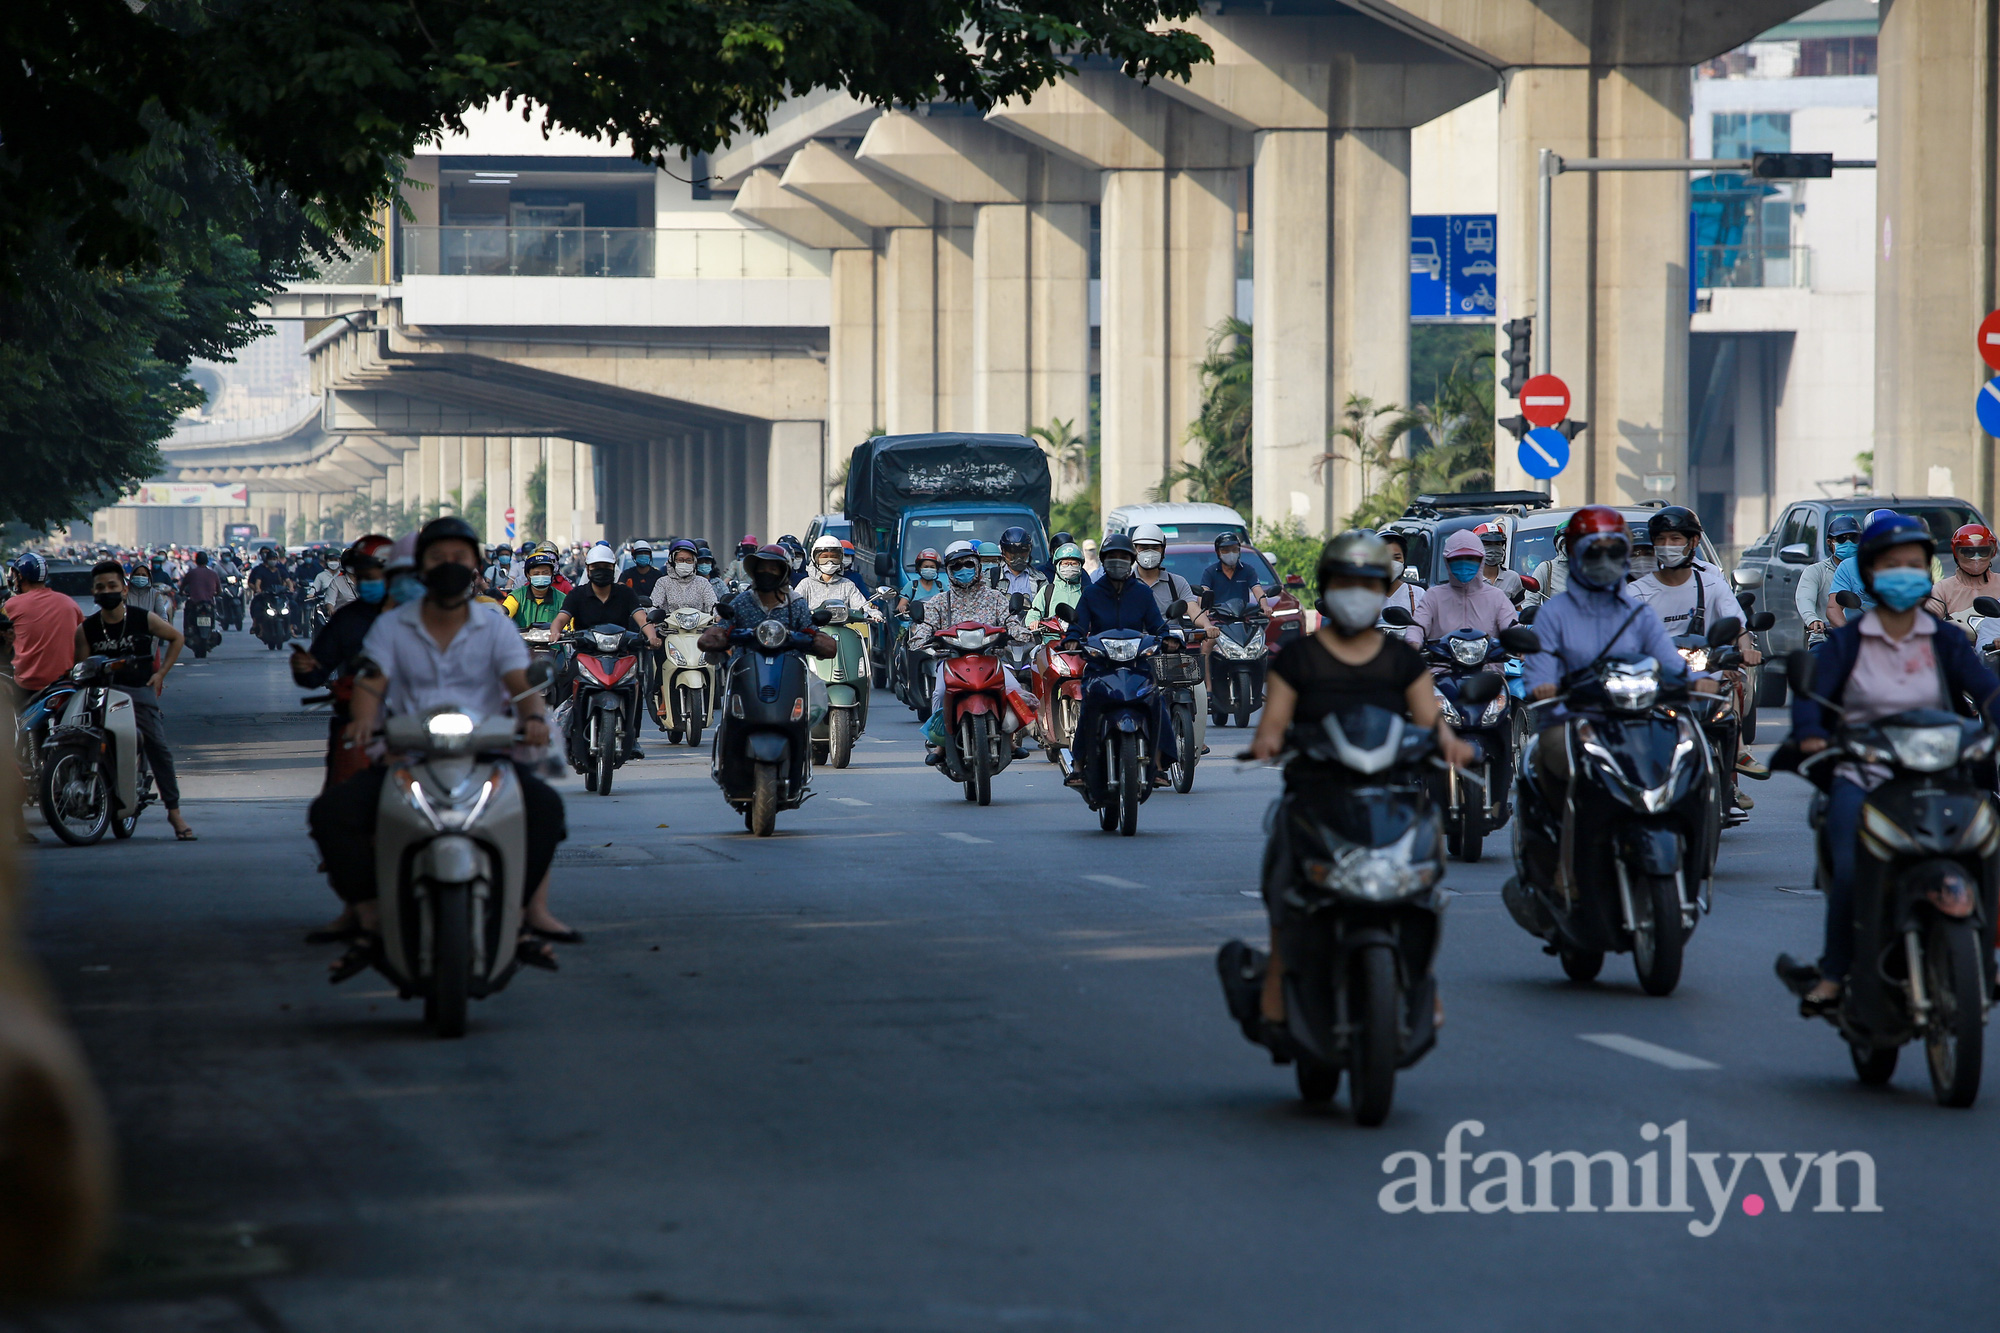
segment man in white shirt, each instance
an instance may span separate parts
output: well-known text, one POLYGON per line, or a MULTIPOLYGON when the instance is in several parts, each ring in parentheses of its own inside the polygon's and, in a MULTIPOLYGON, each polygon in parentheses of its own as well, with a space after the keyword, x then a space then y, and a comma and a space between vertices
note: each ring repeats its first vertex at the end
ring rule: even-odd
MULTIPOLYGON (((481 562, 478 536, 463 519, 449 516, 428 523, 417 538, 416 559, 427 595, 378 616, 364 641, 345 744, 365 747, 374 739, 379 716, 420 714, 444 705, 460 709, 478 719, 514 711, 522 718, 522 738, 529 747, 546 747, 549 737, 542 694, 529 688, 529 655, 515 625, 498 608, 471 600, 481 562)), ((373 766, 322 794, 310 807, 309 824, 335 891, 354 911, 356 943, 332 969, 331 980, 341 981, 368 968, 379 945, 374 850, 376 813, 387 769, 373 766)), ((526 901, 520 962, 554 969, 548 942, 580 943, 582 938, 554 918, 547 907, 548 876, 556 845, 567 836, 561 798, 524 765, 516 763, 526 813, 526 901)))

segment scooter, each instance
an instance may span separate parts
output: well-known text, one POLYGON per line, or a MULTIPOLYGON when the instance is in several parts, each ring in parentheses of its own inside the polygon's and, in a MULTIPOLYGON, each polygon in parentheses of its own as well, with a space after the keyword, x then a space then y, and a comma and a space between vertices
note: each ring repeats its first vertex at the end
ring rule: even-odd
POLYGON ((1074 609, 1066 603, 1055 607, 1056 614, 1033 627, 1039 639, 1031 665, 1030 684, 1038 705, 1035 733, 1049 762, 1059 762, 1062 751, 1071 747, 1082 704, 1085 660, 1081 652, 1064 650, 1061 644, 1068 620, 1074 616, 1074 609))
MULTIPOLYGON (((828 708, 824 684, 806 666, 804 655, 814 644, 814 634, 790 631, 776 620, 765 620, 754 626, 731 628, 727 640, 736 651, 728 665, 724 714, 712 741, 711 774, 730 806, 743 814, 747 830, 757 837, 772 836, 779 811, 799 808, 811 795, 812 758, 811 733, 828 708)), ((817 624, 828 607, 813 612, 817 624)), ((726 605, 717 612, 728 620, 726 605)))
POLYGON ((244 628, 245 608, 241 575, 230 574, 223 577, 219 591, 217 610, 223 629, 239 631, 244 628))
POLYGON ((871 672, 866 638, 870 622, 843 604, 828 604, 820 609, 827 613, 823 629, 836 640, 838 655, 828 659, 814 658, 808 663, 812 671, 826 685, 828 708, 824 718, 812 730, 815 763, 827 763, 838 770, 848 767, 855 743, 865 730, 871 693, 871 672))
MULTIPOLYGON (((1096 761, 1084 773, 1083 796, 1087 807, 1099 815, 1101 830, 1132 837, 1137 831, 1139 806, 1151 797, 1153 754, 1159 740, 1154 734, 1154 681, 1151 666, 1164 640, 1129 630, 1113 630, 1090 636, 1083 647, 1086 658, 1109 668, 1088 676, 1084 684, 1085 701, 1095 703, 1096 761)), ((1077 768, 1073 745, 1060 759, 1065 778, 1077 768)), ((1185 612, 1184 603, 1176 602, 1168 611, 1169 620, 1178 620, 1185 612)))
POLYGON ((1212 591, 1203 591, 1201 604, 1220 633, 1210 651, 1209 709, 1214 726, 1225 726, 1233 711, 1236 727, 1248 728, 1252 712, 1262 707, 1264 680, 1268 668, 1267 617, 1240 598, 1214 604, 1212 591))
POLYGON ((907 616, 902 618, 892 651, 895 659, 891 671, 897 697, 917 714, 919 721, 927 722, 931 714, 938 668, 937 660, 929 653, 911 646, 911 627, 923 622, 924 602, 911 602, 907 616))
MULTIPOLYGON (((1502 899, 1519 926, 1546 942, 1572 980, 1585 983, 1597 977, 1606 951, 1631 952, 1641 988, 1655 997, 1670 994, 1678 984, 1687 940, 1701 915, 1712 909, 1707 840, 1713 821, 1714 784, 1721 780, 1687 685, 1663 683, 1661 665, 1652 658, 1625 656, 1568 675, 1559 694, 1530 706, 1537 709, 1565 704, 1571 713, 1564 725, 1543 730, 1521 754, 1516 772, 1520 791, 1514 838, 1515 875, 1502 888, 1502 899), (1568 793, 1543 791, 1534 757, 1538 746, 1565 744, 1572 776, 1568 793), (1584 836, 1574 837, 1564 856, 1562 832, 1566 810, 1584 836)), ((1743 631, 1733 616, 1710 626, 1707 642, 1719 654, 1743 631)))
MULTIPOLYGON (((1274 930, 1283 962, 1287 1041, 1274 1054, 1294 1066, 1300 1096, 1309 1103, 1330 1103, 1346 1070, 1355 1120, 1365 1126, 1381 1125, 1392 1107, 1397 1071, 1419 1061, 1437 1041, 1435 964, 1446 900, 1440 814, 1429 798, 1431 770, 1441 764, 1434 733, 1370 704, 1339 707, 1318 726, 1294 725, 1278 764, 1302 757, 1340 774, 1339 781, 1291 786, 1274 806, 1266 863, 1283 883, 1267 885, 1267 895, 1281 904, 1274 930)), ((1218 959, 1232 1013, 1248 1029, 1256 1019, 1263 964, 1246 945, 1232 941, 1218 959)), ((1469 708, 1481 708, 1504 691, 1500 676, 1484 672, 1466 681, 1459 696, 1469 708)))
POLYGON ((669 611, 656 607, 650 614, 651 622, 662 626, 666 666, 657 685, 657 707, 668 742, 698 748, 718 695, 719 674, 697 645, 700 634, 718 621, 715 615, 689 606, 669 611))
POLYGON ((572 768, 584 776, 587 791, 609 796, 615 770, 625 763, 627 740, 642 689, 641 655, 650 651, 645 636, 631 629, 604 625, 563 635, 563 642, 571 651, 571 690, 557 710, 557 723, 565 741, 566 756, 572 768))
MULTIPOLYGON (((1207 669, 1199 645, 1201 630, 1190 627, 1184 631, 1189 636, 1180 648, 1165 642, 1152 660, 1154 684, 1165 695, 1167 724, 1172 728, 1176 744, 1175 758, 1166 766, 1172 789, 1178 794, 1187 794, 1193 787, 1195 771, 1205 740, 1207 721, 1202 697, 1207 669)), ((1215 640, 1219 646, 1227 638, 1215 640)))
POLYGON ((259 593, 253 600, 251 607, 252 630, 269 650, 275 650, 294 636, 291 594, 283 591, 259 593))
POLYGON ((45 744, 50 731, 60 718, 66 703, 79 686, 66 673, 24 702, 16 718, 15 737, 15 754, 23 791, 37 797, 41 789, 41 776, 45 744))
POLYGON ((1010 636, 1004 627, 965 622, 936 631, 927 650, 937 659, 945 682, 942 706, 936 719, 927 723, 926 735, 941 747, 938 768, 951 780, 963 785, 965 799, 984 807, 991 802, 991 777, 1007 768, 1013 757, 1013 734, 1026 720, 1018 718, 1004 681, 1003 645, 1010 636))
POLYGON ((63 842, 77 846, 95 844, 109 831, 118 839, 131 838, 141 811, 154 800, 151 772, 140 743, 133 702, 113 684, 115 674, 135 659, 92 656, 72 667, 68 680, 74 685, 43 745, 37 794, 44 819, 63 842))
MULTIPOLYGON (((1888 769, 1890 778, 1868 792, 1860 816, 1852 903, 1855 962, 1837 1008, 1825 1015, 1846 1041, 1857 1076, 1870 1087, 1889 1083, 1904 1043, 1923 1041, 1934 1098, 1943 1107, 1969 1108, 1976 1098, 1982 1071, 1984 1024, 1994 982, 1992 944, 2000 868, 2000 821, 1995 809, 1992 760, 1999 737, 1980 720, 1941 710, 1919 710, 1841 728, 1828 748, 1805 758, 1788 742, 1774 758, 1773 768, 1793 769, 1818 787, 1809 816, 1816 833, 1816 881, 1823 892, 1832 884, 1825 813, 1834 769, 1845 761, 1888 769)), ((1816 661, 1800 650, 1787 657, 1787 680, 1794 692, 1837 714, 1837 707, 1814 695, 1816 661)), ((1780 976, 1802 993, 1806 984, 1788 978, 1780 976)))
POLYGON ((195 601, 188 605, 185 618, 187 646, 197 659, 203 659, 209 651, 220 646, 222 642, 222 634, 218 627, 215 602, 210 601, 195 601))
POLYGON ((1511 627, 1493 638, 1474 629, 1460 629, 1426 646, 1425 655, 1433 670, 1433 688, 1445 719, 1460 736, 1479 745, 1483 758, 1476 783, 1467 783, 1458 769, 1449 766, 1433 779, 1434 797, 1442 813, 1448 854, 1463 862, 1478 862, 1484 837, 1511 819, 1510 779, 1518 704, 1503 685, 1477 705, 1464 697, 1465 686, 1482 676, 1496 674, 1489 669, 1532 642, 1532 631, 1511 627))
MULTIPOLYGON (((511 761, 518 719, 502 712, 479 721, 448 705, 423 714, 393 716, 384 723, 384 739, 392 758, 381 790, 375 841, 381 944, 374 963, 404 998, 423 997, 425 1020, 438 1037, 458 1038, 467 1030, 469 1000, 489 997, 505 987, 516 971, 523 904, 534 886, 525 883, 526 813, 519 780, 511 761)), ((547 664, 530 663, 528 688, 517 699, 546 688, 547 664)))

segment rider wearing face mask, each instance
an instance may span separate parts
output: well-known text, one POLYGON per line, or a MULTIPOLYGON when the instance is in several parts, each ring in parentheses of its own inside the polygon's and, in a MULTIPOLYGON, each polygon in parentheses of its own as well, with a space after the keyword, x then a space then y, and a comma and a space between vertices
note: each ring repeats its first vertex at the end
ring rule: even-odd
MULTIPOLYGON (((353 581, 354 597, 333 612, 305 650, 294 649, 289 660, 294 683, 304 690, 327 688, 333 700, 323 790, 333 787, 368 765, 364 749, 344 746, 341 741, 353 715, 351 701, 355 677, 360 668, 363 641, 388 602, 384 557, 392 545, 387 537, 369 536, 356 541, 340 558, 353 581)), ((310 942, 330 942, 330 938, 310 942)))
POLYGON ((642 602, 650 600, 655 585, 668 573, 654 563, 655 554, 650 543, 643 539, 637 539, 630 544, 629 551, 632 563, 619 577, 617 581, 624 586, 630 588, 638 595, 642 602))
MULTIPOLYGON (((661 643, 655 627, 647 621, 647 607, 632 588, 616 583, 616 555, 607 544, 599 542, 586 555, 587 583, 568 594, 550 626, 552 635, 558 637, 570 629, 587 630, 603 625, 634 628, 644 635, 650 648, 657 651, 661 643)), ((639 710, 632 709, 627 718, 626 758, 644 758, 636 740, 639 710)))
POLYGON ((1826 604, 1831 591, 1831 582, 1843 562, 1856 556, 1862 526, 1857 516, 1848 513, 1832 516, 1828 523, 1826 539, 1827 556, 1803 571, 1795 595, 1795 608, 1805 629, 1812 634, 1823 634, 1828 626, 1826 604))
POLYGON ((837 604, 845 606, 852 615, 864 615, 871 621, 880 622, 882 615, 858 584, 846 572, 843 546, 840 539, 829 534, 816 539, 812 553, 811 574, 795 589, 805 600, 809 609, 816 610, 822 605, 837 604))
POLYGON ((1971 523, 1959 527, 1953 534, 1950 550, 1956 570, 1952 575, 1938 582, 1924 605, 1925 610, 1941 618, 1947 618, 1970 610, 1976 597, 2000 593, 2000 579, 1992 578, 1991 567, 1995 552, 1995 536, 1984 524, 1971 523))
POLYGON ((1385 611, 1390 607, 1400 608, 1414 619, 1426 591, 1412 578, 1405 575, 1413 573, 1407 566, 1407 537, 1393 529, 1384 529, 1376 533, 1390 549, 1391 588, 1385 602, 1385 611))
POLYGON ((1482 577, 1502 591, 1513 605, 1519 606, 1526 590, 1519 573, 1504 566, 1508 543, 1508 532, 1502 520, 1493 519, 1479 525, 1472 531, 1482 542, 1482 577))
MULTIPOLYGON (((1081 643, 1093 635, 1112 630, 1135 630, 1151 636, 1166 636, 1171 629, 1152 587, 1139 578, 1139 554, 1133 533, 1108 534, 1100 548, 1101 576, 1085 586, 1074 619, 1064 637, 1066 642, 1081 643)), ((1096 760, 1096 702, 1086 683, 1083 705, 1076 725, 1072 772, 1065 785, 1081 789, 1086 785, 1084 776, 1096 760)), ((1165 768, 1179 757, 1172 727, 1165 724, 1166 691, 1154 690, 1153 782, 1156 787, 1167 783, 1165 768)), ((1111 669, 1108 665, 1086 658, 1086 675, 1111 669)))
POLYGON ((911 601, 925 602, 945 590, 942 555, 933 548, 925 548, 918 553, 915 575, 906 582, 900 593, 897 609, 899 615, 908 615, 911 601))
POLYGON ((1242 557, 1242 537, 1241 533, 1227 532, 1213 539, 1216 559, 1205 568, 1199 583, 1212 591, 1214 603, 1218 605, 1236 601, 1254 605, 1268 614, 1271 608, 1267 593, 1259 584, 1250 566, 1242 557))
POLYGON ((1058 545, 1054 554, 1055 578, 1045 584, 1032 603, 1032 620, 1036 622, 1055 617, 1058 606, 1067 605, 1073 610, 1079 605, 1084 586, 1084 573, 1081 549, 1076 543, 1071 542, 1058 545))
POLYGON ((553 553, 536 549, 527 557, 522 585, 509 593, 502 604, 502 609, 520 630, 528 630, 553 623, 561 610, 565 595, 556 588, 556 562, 553 553))
POLYGON ((1017 525, 1008 527, 1000 536, 1000 554, 1004 568, 1003 578, 1006 591, 1034 597, 1047 580, 1041 571, 1032 566, 1033 552, 1030 535, 1025 528, 1017 525))
MULTIPOLYGON (((1863 611, 1872 609, 1878 604, 1859 568, 1859 544, 1856 553, 1842 558, 1826 588, 1826 618, 1829 625, 1835 627, 1843 626, 1849 622, 1848 612, 1835 601, 1835 595, 1844 590, 1858 595, 1863 611)), ((1879 508, 1870 512, 1863 521, 1864 530, 1872 528, 1877 522, 1885 518, 1898 517, 1892 509, 1879 508)))
POLYGON ((665 575, 654 583, 651 595, 651 605, 671 612, 683 608, 707 612, 714 610, 716 600, 713 585, 698 572, 698 547, 689 539, 678 539, 670 544, 668 551, 669 567, 665 575))
MULTIPOLYGON (((924 620, 911 626, 909 641, 911 648, 922 650, 936 632, 954 625, 970 622, 1006 628, 1013 640, 1024 643, 1031 636, 1020 616, 1009 609, 1009 595, 1004 588, 995 588, 979 567, 978 555, 970 541, 956 541, 946 549, 943 560, 947 583, 943 592, 924 601, 924 620)), ((1000 675, 1018 718, 1033 718, 1035 709, 1022 693, 1011 671, 1001 670, 1000 675)), ((945 687, 945 672, 939 671, 934 689, 932 717, 940 717, 945 687)), ((935 763, 940 756, 936 746, 930 746, 928 761, 935 763)))
POLYGON ((1460 529, 1446 538, 1444 550, 1448 579, 1426 591, 1403 638, 1414 648, 1462 629, 1473 629, 1492 637, 1518 621, 1514 606, 1502 590, 1482 576, 1484 545, 1472 531, 1460 529))

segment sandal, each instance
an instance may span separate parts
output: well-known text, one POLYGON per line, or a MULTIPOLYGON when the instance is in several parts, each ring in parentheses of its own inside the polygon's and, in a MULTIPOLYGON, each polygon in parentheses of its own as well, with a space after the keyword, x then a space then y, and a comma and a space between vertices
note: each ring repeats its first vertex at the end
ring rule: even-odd
POLYGON ((537 940, 554 944, 581 945, 585 942, 585 938, 581 932, 570 929, 551 931, 527 924, 524 928, 526 934, 537 940))
POLYGON ((560 971, 553 949, 546 943, 532 938, 523 938, 517 943, 516 960, 519 964, 553 972, 560 971))
POLYGON ((354 942, 360 938, 361 928, 355 924, 350 924, 319 928, 309 931, 304 937, 304 942, 309 945, 317 945, 354 942))
POLYGON ((378 933, 357 928, 353 942, 343 955, 329 970, 329 984, 337 985, 357 975, 373 966, 380 956, 381 939, 378 933))
POLYGON ((176 841, 187 842, 199 841, 198 837, 191 828, 175 829, 174 831, 176 841))

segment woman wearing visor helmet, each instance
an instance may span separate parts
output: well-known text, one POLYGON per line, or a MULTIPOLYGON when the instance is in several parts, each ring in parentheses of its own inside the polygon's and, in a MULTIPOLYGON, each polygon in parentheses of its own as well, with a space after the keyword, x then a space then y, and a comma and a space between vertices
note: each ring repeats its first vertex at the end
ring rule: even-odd
POLYGON ((1970 610, 1976 597, 2000 594, 2000 581, 1992 578, 1991 567, 1995 552, 1995 536, 1984 524, 1970 523, 1958 528, 1953 535, 1950 548, 1956 570, 1952 575, 1939 581, 1923 605, 1923 609, 1940 618, 1949 618, 1970 610))

